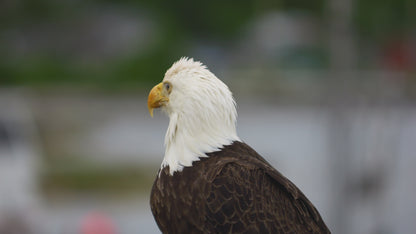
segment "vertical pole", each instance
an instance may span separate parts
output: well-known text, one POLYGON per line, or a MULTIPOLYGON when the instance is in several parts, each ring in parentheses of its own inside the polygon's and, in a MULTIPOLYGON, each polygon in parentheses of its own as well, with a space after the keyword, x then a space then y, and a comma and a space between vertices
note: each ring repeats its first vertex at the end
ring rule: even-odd
POLYGON ((349 198, 347 189, 348 183, 350 160, 351 160, 350 123, 348 117, 349 112, 348 109, 350 100, 354 95, 353 90, 350 86, 354 77, 354 62, 356 61, 355 50, 352 31, 352 10, 353 4, 352 0, 333 0, 328 1, 329 43, 330 63, 328 91, 329 109, 329 160, 332 192, 333 190, 330 212, 330 219, 329 221, 332 225, 332 233, 350 233, 348 216, 349 198))

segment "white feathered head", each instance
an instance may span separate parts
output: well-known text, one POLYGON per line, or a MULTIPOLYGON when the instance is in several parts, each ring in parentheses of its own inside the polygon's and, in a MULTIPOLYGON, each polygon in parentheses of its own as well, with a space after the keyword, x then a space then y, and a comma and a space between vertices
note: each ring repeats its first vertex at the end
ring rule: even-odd
POLYGON ((165 145, 166 149, 162 167, 169 166, 171 175, 176 171, 180 171, 185 167, 192 166, 192 162, 197 160, 201 157, 206 157, 206 153, 215 151, 235 141, 239 141, 236 131, 236 121, 237 115, 235 103, 232 94, 226 85, 212 73, 201 63, 188 58, 181 58, 168 69, 162 82, 155 86, 151 91, 148 98, 148 106, 151 117, 153 115, 153 108, 162 108, 169 116, 170 120, 168 129, 165 138, 165 145))

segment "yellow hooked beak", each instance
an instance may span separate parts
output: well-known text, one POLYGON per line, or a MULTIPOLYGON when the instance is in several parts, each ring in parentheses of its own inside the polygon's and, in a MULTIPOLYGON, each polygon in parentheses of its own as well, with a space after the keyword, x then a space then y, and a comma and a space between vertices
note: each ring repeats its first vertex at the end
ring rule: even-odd
POLYGON ((158 108, 164 105, 165 105, 165 103, 169 101, 169 99, 166 95, 166 92, 163 92, 163 83, 159 83, 159 84, 153 87, 149 94, 148 99, 148 107, 151 117, 153 117, 153 110, 154 108, 158 108))

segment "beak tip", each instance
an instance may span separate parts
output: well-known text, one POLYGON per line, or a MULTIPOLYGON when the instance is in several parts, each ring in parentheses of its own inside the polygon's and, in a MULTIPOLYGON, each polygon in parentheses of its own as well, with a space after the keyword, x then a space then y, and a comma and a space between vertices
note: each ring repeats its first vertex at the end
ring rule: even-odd
POLYGON ((154 108, 158 108, 162 106, 166 99, 168 100, 161 92, 163 84, 164 83, 159 83, 159 84, 153 87, 149 94, 147 103, 149 111, 150 116, 153 117, 153 112, 154 108))

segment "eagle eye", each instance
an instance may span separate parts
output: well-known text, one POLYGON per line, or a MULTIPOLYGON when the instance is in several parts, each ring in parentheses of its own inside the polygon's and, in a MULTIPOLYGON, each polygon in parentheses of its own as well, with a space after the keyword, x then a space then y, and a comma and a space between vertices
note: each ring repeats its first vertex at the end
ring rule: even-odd
POLYGON ((163 87, 164 85, 165 90, 170 94, 171 90, 172 90, 172 86, 170 82, 164 82, 163 87))

